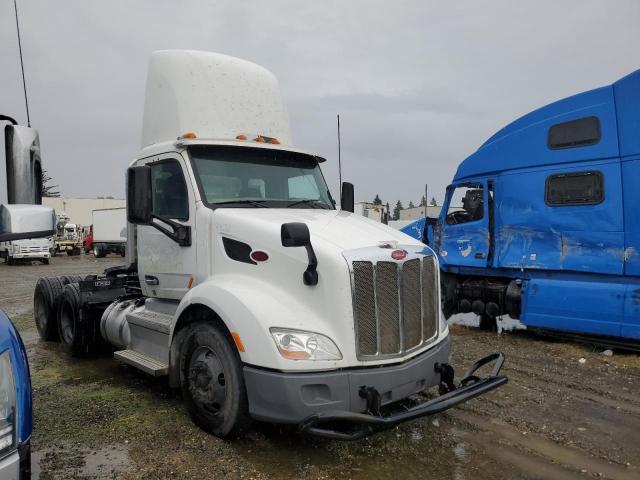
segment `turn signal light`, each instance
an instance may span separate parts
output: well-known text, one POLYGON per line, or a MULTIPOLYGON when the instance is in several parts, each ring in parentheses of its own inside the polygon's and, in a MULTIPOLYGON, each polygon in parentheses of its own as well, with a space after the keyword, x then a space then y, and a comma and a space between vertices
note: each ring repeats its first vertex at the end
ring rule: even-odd
POLYGON ((193 132, 187 132, 183 134, 182 134, 180 138, 185 139, 196 139, 197 137, 195 133, 193 132))
POLYGON ((253 140, 260 143, 265 143, 266 141, 264 137, 260 136, 257 137, 253 140))
POLYGON ((242 134, 240 134, 236 136, 236 139, 239 140, 247 140, 247 139, 246 135, 242 134))

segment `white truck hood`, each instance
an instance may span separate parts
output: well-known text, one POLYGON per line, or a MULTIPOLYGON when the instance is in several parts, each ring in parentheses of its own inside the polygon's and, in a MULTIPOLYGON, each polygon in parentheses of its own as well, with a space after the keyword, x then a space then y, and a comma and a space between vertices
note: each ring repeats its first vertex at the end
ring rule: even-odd
POLYGON ((256 231, 263 232, 275 228, 278 234, 281 224, 291 222, 301 222, 307 224, 311 234, 312 243, 315 238, 331 244, 340 249, 345 250, 373 246, 378 246, 382 243, 399 243, 397 244, 424 246, 421 242, 395 229, 353 213, 343 211, 314 209, 282 209, 242 208, 228 209, 216 209, 216 216, 224 223, 224 218, 229 218, 230 234, 233 229, 232 224, 237 221, 248 222, 254 225, 256 231))

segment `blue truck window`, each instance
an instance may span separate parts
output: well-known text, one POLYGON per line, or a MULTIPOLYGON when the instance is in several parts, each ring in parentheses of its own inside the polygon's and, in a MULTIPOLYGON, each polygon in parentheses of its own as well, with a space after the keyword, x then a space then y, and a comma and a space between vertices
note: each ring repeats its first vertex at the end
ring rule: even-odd
POLYGON ((551 126, 548 133, 548 145, 550 149, 559 149, 594 145, 598 143, 601 137, 600 124, 598 117, 594 116, 590 116, 584 118, 556 124, 551 126))
POLYGON ((597 171, 591 171, 587 172, 580 172, 550 175, 546 180, 545 199, 548 206, 562 206, 595 205, 601 203, 604 199, 604 178, 602 173, 597 171))
POLYGON ((465 185, 456 187, 451 197, 446 217, 447 224, 452 225, 466 223, 483 219, 484 214, 483 195, 483 189, 482 185, 465 185))

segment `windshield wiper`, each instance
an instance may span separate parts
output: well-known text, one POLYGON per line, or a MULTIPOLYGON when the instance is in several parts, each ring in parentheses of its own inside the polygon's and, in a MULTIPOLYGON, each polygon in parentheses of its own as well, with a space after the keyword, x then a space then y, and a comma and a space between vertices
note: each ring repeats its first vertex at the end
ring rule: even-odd
POLYGON ((305 199, 297 201, 296 201, 286 206, 288 207, 285 208, 291 208, 298 205, 302 204, 311 206, 312 208, 329 209, 328 207, 321 203, 320 204, 318 200, 310 199, 305 199))
POLYGON ((245 204, 252 205, 257 207, 266 208, 270 208, 263 204, 266 200, 251 200, 241 199, 239 200, 231 200, 227 201, 217 202, 213 203, 216 205, 231 204, 245 204))

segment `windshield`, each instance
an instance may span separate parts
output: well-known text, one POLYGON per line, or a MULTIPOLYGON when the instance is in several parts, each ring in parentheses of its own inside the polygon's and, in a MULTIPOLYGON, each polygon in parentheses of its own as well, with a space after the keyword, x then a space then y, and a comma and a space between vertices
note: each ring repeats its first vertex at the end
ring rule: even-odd
POLYGON ((315 208, 334 209, 328 189, 316 159, 311 156, 298 153, 276 150, 241 147, 201 146, 190 147, 193 166, 204 200, 212 206, 294 208, 315 208))

